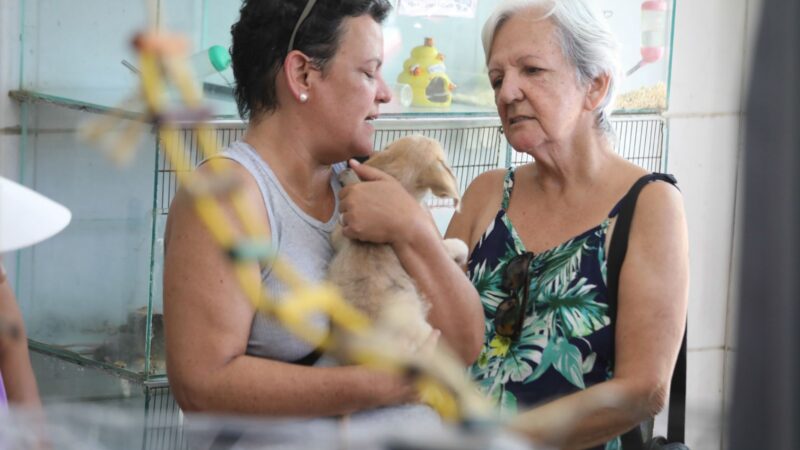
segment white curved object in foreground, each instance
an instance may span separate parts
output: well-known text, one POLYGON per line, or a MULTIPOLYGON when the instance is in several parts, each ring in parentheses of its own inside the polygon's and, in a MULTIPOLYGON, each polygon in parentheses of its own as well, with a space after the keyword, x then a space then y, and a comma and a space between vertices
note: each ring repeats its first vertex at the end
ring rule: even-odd
POLYGON ((0 253, 16 250, 37 243, 54 235, 66 227, 71 219, 71 213, 67 208, 32 190, 0 176, 0 253))

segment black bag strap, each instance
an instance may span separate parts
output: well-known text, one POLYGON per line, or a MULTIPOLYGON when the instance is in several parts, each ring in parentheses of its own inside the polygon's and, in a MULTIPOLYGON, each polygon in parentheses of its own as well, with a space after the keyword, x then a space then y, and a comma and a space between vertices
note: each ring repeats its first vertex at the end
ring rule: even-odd
POLYGON ((297 360, 289 362, 292 364, 307 366, 312 366, 322 357, 323 353, 322 349, 318 347, 314 349, 311 353, 297 360))
MULTIPOLYGON (((612 324, 615 328, 616 320, 619 276, 628 246, 628 240, 636 203, 641 190, 649 183, 659 180, 667 182, 677 187, 677 180, 670 174, 653 173, 641 177, 631 188, 620 203, 608 255, 607 268, 607 277, 609 316, 612 324)), ((683 336, 681 347, 671 381, 668 420, 668 442, 684 442, 686 385, 686 330, 683 336)), ((621 436, 623 450, 644 450, 644 439, 638 426, 621 436)), ((615 344, 611 351, 611 360, 613 365, 615 344)), ((615 333, 612 329, 612 344, 615 339, 615 333)))

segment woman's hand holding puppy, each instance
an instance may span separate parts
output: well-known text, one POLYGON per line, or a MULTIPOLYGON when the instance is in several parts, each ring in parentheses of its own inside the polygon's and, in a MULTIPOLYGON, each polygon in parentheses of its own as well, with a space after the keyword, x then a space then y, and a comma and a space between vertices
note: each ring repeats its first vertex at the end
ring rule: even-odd
POLYGON ((351 160, 349 164, 363 182, 342 188, 339 195, 340 201, 339 208, 343 233, 346 237, 363 241, 395 245, 412 242, 419 230, 436 231, 429 215, 423 208, 402 186, 397 180, 380 170, 351 160))

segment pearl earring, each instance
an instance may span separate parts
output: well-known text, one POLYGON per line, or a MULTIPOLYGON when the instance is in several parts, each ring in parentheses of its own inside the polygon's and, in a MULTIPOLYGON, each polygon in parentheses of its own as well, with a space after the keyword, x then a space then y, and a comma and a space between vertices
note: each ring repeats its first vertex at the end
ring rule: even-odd
POLYGON ((299 100, 301 103, 305 103, 307 102, 309 98, 307 93, 301 93, 299 96, 299 100))

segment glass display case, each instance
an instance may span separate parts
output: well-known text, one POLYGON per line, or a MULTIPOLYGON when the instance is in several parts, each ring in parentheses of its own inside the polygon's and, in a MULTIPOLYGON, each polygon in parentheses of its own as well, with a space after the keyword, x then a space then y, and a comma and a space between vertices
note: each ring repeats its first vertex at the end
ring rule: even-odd
MULTIPOLYGON (((497 3, 484 0, 392 0, 393 11, 384 23, 385 56, 384 77, 396 90, 395 100, 381 111, 389 117, 491 115, 495 112, 492 92, 486 75, 484 54, 480 39, 482 25, 497 3), (407 77, 409 70, 427 73, 428 67, 447 76, 451 102, 443 104, 408 101, 408 85, 415 83, 407 77), (430 44, 434 56, 417 60, 412 55, 414 49, 430 44)), ((88 0, 82 3, 84 15, 73 15, 69 5, 55 0, 25 0, 22 16, 23 26, 21 55, 22 90, 43 101, 70 104, 91 110, 104 111, 115 108, 134 88, 136 58, 129 44, 133 35, 147 23, 146 1, 125 2, 88 0)), ((625 75, 618 91, 617 114, 654 113, 667 110, 675 0, 597 0, 620 43, 620 61, 625 75)), ((215 46, 230 47, 230 25, 237 19, 240 0, 163 0, 158 2, 158 24, 187 36, 196 52, 215 46)), ((238 119, 235 105, 229 96, 217 94, 209 97, 220 119, 238 119)), ((233 78, 231 69, 206 78, 207 85, 231 88, 233 78)))
MULTIPOLYGON (((177 185, 174 169, 165 161, 156 131, 146 132, 130 165, 117 167, 99 151, 77 138, 78 125, 100 114, 117 114, 131 121, 143 121, 139 105, 123 102, 134 92, 136 59, 129 45, 132 36, 147 24, 146 1, 83 0, 77 15, 75 3, 55 0, 22 0, 20 57, 21 87, 10 95, 21 104, 21 134, 20 181, 72 209, 73 221, 65 231, 49 241, 17 253, 15 286, 34 349, 82 364, 95 364, 132 380, 162 379, 165 375, 161 288, 163 233, 168 207, 177 185)), ((483 0, 435 1, 394 0, 395 9, 385 23, 385 78, 395 87, 395 98, 377 122, 375 149, 404 134, 420 132, 442 141, 463 189, 480 171, 525 161, 512 154, 501 134, 485 67, 479 31, 496 2, 483 0), (415 71, 446 75, 446 79, 418 86, 410 77, 415 71), (446 101, 435 102, 436 96, 442 86, 449 94, 446 101), (452 3, 465 7, 460 10, 447 9, 452 3)), ((648 48, 661 43, 665 49, 623 80, 614 126, 621 132, 619 148, 626 156, 653 170, 663 167, 665 121, 658 114, 667 108, 674 6, 671 0, 654 16, 643 16, 642 2, 626 0, 599 1, 621 42, 621 58, 625 71, 637 66, 648 48)), ((240 0, 161 0, 153 3, 158 24, 188 36, 196 50, 230 45, 230 25, 237 19, 240 0)), ((244 128, 230 94, 223 93, 233 79, 229 69, 204 80, 216 93, 208 96, 215 113, 218 142, 223 146, 240 136, 244 128)), ((199 162, 193 133, 187 130, 185 137, 187 155, 199 162)), ((439 227, 450 217, 444 212, 439 227)))

